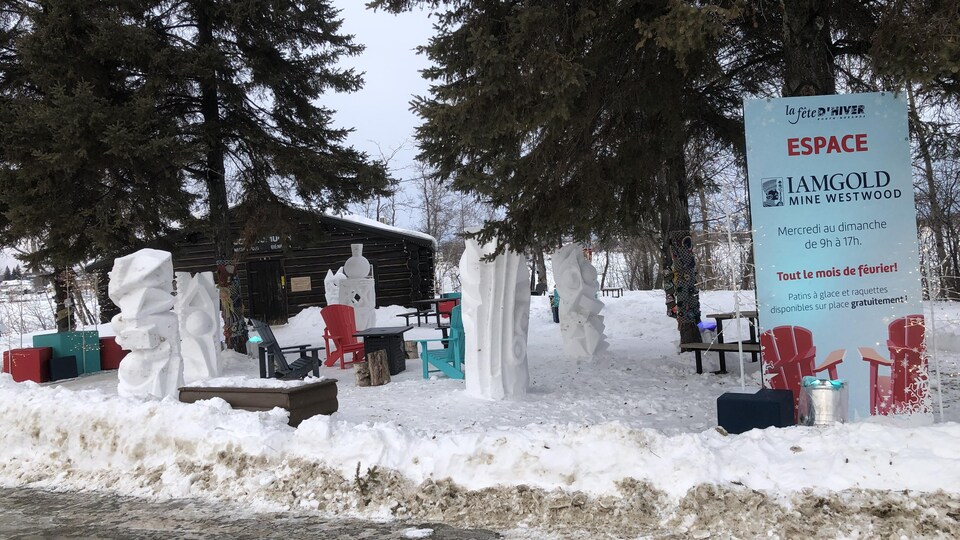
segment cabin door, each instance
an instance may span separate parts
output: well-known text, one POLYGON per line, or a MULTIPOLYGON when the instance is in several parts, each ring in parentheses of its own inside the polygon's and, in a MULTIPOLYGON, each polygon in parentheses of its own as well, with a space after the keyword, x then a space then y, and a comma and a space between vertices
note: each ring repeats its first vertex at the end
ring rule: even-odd
POLYGON ((249 296, 249 312, 251 317, 265 322, 269 324, 285 324, 288 318, 287 303, 285 287, 285 274, 282 260, 247 261, 247 277, 249 296))

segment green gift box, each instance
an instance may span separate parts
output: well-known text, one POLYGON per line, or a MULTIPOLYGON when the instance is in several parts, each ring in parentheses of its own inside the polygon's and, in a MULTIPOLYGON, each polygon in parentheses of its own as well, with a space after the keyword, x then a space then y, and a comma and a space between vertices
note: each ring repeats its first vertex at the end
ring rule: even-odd
POLYGON ((98 331, 76 331, 72 332, 63 332, 33 335, 33 347, 52 347, 55 357, 75 356, 77 364, 77 370, 79 374, 90 373, 100 371, 100 347, 98 331))

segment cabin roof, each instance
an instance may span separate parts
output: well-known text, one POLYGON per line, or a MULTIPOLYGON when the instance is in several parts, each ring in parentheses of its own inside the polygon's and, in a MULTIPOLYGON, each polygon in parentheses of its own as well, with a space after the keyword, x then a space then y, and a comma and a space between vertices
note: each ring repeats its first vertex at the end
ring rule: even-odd
MULTIPOLYGON (((392 226, 361 216, 352 215, 336 216, 307 209, 286 206, 284 210, 287 216, 293 215, 302 220, 314 220, 318 223, 335 229, 352 230, 375 236, 408 241, 414 244, 426 247, 432 250, 436 250, 437 240, 430 235, 419 232, 392 226)), ((130 253, 142 248, 153 248, 171 251, 176 249, 179 240, 196 231, 200 221, 191 223, 176 231, 161 238, 146 242, 139 246, 132 246, 125 252, 130 253)), ((107 256, 86 266, 88 272, 96 271, 111 267, 114 257, 107 256)), ((243 210, 243 204, 231 208, 231 213, 235 214, 243 210)))

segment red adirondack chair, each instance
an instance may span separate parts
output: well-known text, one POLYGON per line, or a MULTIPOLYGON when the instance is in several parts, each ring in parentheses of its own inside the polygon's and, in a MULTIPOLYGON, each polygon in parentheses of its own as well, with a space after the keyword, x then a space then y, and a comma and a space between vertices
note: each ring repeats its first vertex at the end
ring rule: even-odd
POLYGON ((437 306, 438 324, 440 324, 439 318, 449 319, 452 311, 455 306, 459 305, 461 297, 461 293, 442 293, 441 298, 450 298, 450 300, 442 301, 438 302, 437 306))
POLYGON ((820 366, 815 365, 816 348, 813 344, 812 332, 804 327, 784 325, 763 332, 760 337, 761 353, 766 375, 766 379, 771 389, 787 389, 793 392, 795 415, 802 378, 827 370, 831 379, 838 379, 836 366, 843 361, 845 350, 839 349, 831 352, 820 366))
POLYGON ((924 340, 925 328, 923 315, 910 315, 893 320, 888 326, 888 344, 889 359, 881 357, 874 349, 867 347, 859 348, 862 359, 870 363, 870 409, 872 415, 883 415, 914 412, 918 412, 924 397, 919 385, 926 373, 927 362, 924 340), (879 367, 889 368, 889 375, 880 375, 879 367))
POLYGON ((438 316, 444 319, 449 319, 451 313, 453 308, 457 305, 457 300, 451 300, 445 301, 438 302, 437 306, 437 310, 438 316))
POLYGON ((363 360, 365 352, 363 342, 359 341, 354 335, 357 331, 353 306, 337 304, 332 304, 321 309, 321 315, 325 323, 324 337, 326 349, 326 355, 325 366, 333 366, 339 359, 341 369, 345 369, 347 364, 358 362, 363 360), (351 360, 347 362, 344 357, 348 354, 352 354, 351 360), (331 341, 335 347, 331 348, 331 341))

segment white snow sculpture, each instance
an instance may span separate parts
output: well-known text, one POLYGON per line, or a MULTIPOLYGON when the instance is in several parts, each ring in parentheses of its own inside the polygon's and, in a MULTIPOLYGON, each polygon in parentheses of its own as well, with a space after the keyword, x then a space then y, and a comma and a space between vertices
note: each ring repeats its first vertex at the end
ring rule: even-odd
POLYGON ((324 280, 324 292, 327 305, 338 304, 340 303, 339 289, 341 283, 346 277, 343 273, 343 267, 340 267, 335 273, 328 269, 327 275, 324 280))
POLYGON ((176 397, 179 387, 183 385, 183 374, 177 316, 171 309, 175 301, 173 294, 173 269, 171 253, 150 249, 143 249, 133 254, 116 259, 110 275, 108 290, 109 297, 122 311, 111 320, 119 346, 130 351, 118 369, 118 393, 122 396, 152 398, 176 397))
POLYGON ((183 372, 184 382, 188 384, 200 380, 219 376, 221 369, 221 354, 220 339, 223 334, 220 313, 220 297, 211 272, 203 272, 192 276, 189 272, 176 272, 177 292, 174 309, 179 321, 180 344, 183 361, 183 372))
POLYGON ((369 262, 362 254, 363 244, 351 244, 352 255, 345 263, 343 270, 346 277, 339 282, 339 304, 351 305, 354 309, 357 331, 375 327, 376 318, 375 311, 376 304, 375 283, 374 278, 369 277, 371 266, 369 262))
POLYGON ((599 314, 604 305, 596 296, 599 289, 596 269, 584 258, 582 246, 577 242, 562 247, 552 256, 553 272, 560 299, 559 312, 561 332, 566 352, 576 358, 591 358, 607 349, 608 345, 605 339, 603 317, 599 314))
POLYGON ((482 258, 495 250, 496 241, 481 246, 475 239, 467 239, 465 250, 460 261, 462 293, 461 308, 465 339, 465 377, 467 394, 492 399, 520 399, 526 395, 529 382, 527 359, 527 340, 530 298, 527 264, 523 256, 509 250, 488 263, 482 258))

